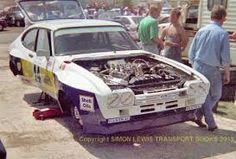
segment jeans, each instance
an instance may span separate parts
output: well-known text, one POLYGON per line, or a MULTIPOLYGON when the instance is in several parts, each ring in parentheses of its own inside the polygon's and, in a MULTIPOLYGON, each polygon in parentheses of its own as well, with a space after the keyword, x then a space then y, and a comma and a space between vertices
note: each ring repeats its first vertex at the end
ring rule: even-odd
POLYGON ((181 54, 181 48, 179 47, 165 47, 164 51, 163 52, 163 56, 174 60, 179 62, 182 63, 181 54))
POLYGON ((210 87, 209 92, 206 99, 204 104, 203 104, 201 109, 199 109, 196 113, 197 120, 201 120, 204 114, 206 124, 207 122, 208 128, 212 128, 216 126, 216 124, 213 116, 213 112, 212 110, 216 103, 220 100, 222 93, 222 77, 219 67, 214 67, 197 61, 197 62, 195 61, 193 65, 193 68, 202 74, 208 79, 210 83, 210 87))

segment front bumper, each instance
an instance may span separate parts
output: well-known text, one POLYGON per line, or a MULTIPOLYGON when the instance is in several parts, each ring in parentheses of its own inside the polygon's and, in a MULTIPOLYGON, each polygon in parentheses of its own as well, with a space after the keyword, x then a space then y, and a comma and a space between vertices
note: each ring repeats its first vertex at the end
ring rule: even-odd
POLYGON ((92 113, 83 117, 83 121, 84 125, 83 130, 85 133, 100 134, 110 134, 128 131, 132 131, 137 130, 150 128, 157 127, 165 126, 183 122, 192 120, 196 119, 194 114, 195 110, 186 111, 184 107, 179 109, 171 110, 169 111, 161 112, 150 114, 135 116, 131 117, 129 121, 117 123, 110 124, 109 125, 107 120, 101 118, 101 116, 97 113, 99 112, 92 114, 92 113))

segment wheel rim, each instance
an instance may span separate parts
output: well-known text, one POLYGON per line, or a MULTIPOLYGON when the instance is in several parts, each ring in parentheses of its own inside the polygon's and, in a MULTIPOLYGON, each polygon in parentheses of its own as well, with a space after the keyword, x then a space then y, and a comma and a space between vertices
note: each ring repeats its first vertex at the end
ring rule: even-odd
POLYGON ((83 123, 78 109, 75 105, 74 107, 74 111, 73 109, 74 117, 77 121, 78 121, 80 125, 83 125, 83 123))
POLYGON ((80 119, 81 118, 77 107, 75 105, 74 108, 74 115, 76 119, 80 119))

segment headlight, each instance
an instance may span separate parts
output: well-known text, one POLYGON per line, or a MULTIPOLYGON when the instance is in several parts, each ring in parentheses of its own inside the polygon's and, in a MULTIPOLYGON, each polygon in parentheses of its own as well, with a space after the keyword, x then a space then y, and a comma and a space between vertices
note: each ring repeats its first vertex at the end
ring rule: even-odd
POLYGON ((124 92, 126 93, 122 93, 121 96, 121 104, 124 105, 134 105, 135 96, 134 95, 132 92, 124 92))
POLYGON ((120 101, 120 97, 118 93, 112 93, 108 98, 107 102, 108 106, 112 106, 113 107, 119 105, 120 101))
POLYGON ((107 99, 107 103, 108 107, 115 108, 126 106, 130 106, 134 105, 135 97, 134 93, 130 90, 124 89, 120 90, 114 90, 111 95, 109 95, 107 99))
POLYGON ((188 87, 187 94, 191 96, 196 96, 197 94, 197 96, 201 95, 199 96, 207 95, 209 90, 209 85, 208 83, 204 83, 196 80, 192 81, 189 81, 185 82, 184 86, 187 87, 188 87))

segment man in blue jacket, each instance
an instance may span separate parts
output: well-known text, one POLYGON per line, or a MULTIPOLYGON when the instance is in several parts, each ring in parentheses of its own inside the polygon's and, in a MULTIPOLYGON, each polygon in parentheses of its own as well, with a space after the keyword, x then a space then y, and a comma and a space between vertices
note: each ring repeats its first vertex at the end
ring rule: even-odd
POLYGON ((219 100, 221 98, 222 90, 222 80, 226 84, 230 82, 230 73, 229 69, 230 63, 230 52, 229 35, 222 27, 226 17, 226 11, 224 7, 220 5, 215 5, 211 12, 211 20, 212 20, 210 24, 200 29, 193 40, 192 44, 189 51, 189 61, 193 68, 204 75, 208 79, 210 83, 210 89, 207 97, 205 102, 200 110, 196 112, 197 119, 195 122, 201 127, 207 127, 203 122, 202 124, 202 120, 203 114, 208 127, 208 131, 213 131, 218 128, 214 119, 212 110, 214 106, 219 100), (220 68, 224 68, 224 73, 223 80, 221 75, 220 68))

